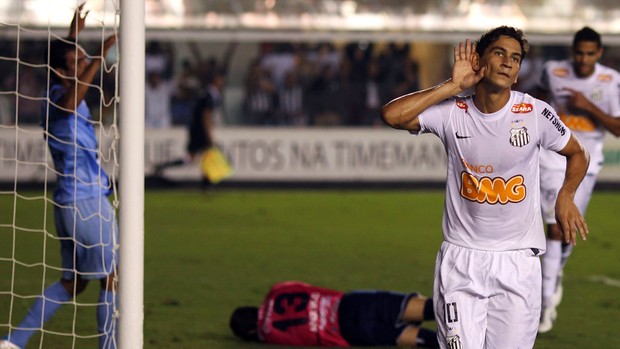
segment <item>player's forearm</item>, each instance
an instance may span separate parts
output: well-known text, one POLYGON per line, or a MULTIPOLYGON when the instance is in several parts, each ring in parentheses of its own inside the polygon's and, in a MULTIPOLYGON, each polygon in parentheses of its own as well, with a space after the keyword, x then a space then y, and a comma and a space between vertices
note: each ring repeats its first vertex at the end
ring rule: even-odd
POLYGON ((565 179, 561 191, 565 191, 574 194, 585 176, 589 163, 588 156, 583 154, 578 154, 567 158, 567 165, 565 175, 565 179))
POLYGON ((586 112, 589 118, 601 125, 616 137, 620 136, 620 117, 615 117, 607 113, 602 110, 595 104, 587 98, 580 93, 573 92, 572 100, 573 106, 586 112))
POLYGON ((558 193, 555 206, 556 219, 561 228, 564 242, 575 245, 577 241, 577 233, 579 233, 584 241, 588 232, 588 227, 582 215, 574 203, 574 198, 576 191, 587 171, 589 163, 589 155, 583 146, 582 146, 572 134, 568 145, 562 151, 566 157, 567 163, 564 183, 558 193))
POLYGON ((577 141, 575 137, 571 134, 571 139, 563 151, 563 153, 566 157, 566 162, 565 179, 560 191, 574 195, 578 187, 585 176, 588 168, 590 159, 589 154, 585 149, 581 143, 577 141))
POLYGON ((77 39, 78 33, 79 35, 80 27, 79 29, 76 20, 75 16, 69 27, 68 33, 68 37, 70 38, 77 39))
POLYGON ((70 80, 70 85, 67 91, 68 91, 66 99, 60 104, 65 107, 72 110, 80 104, 84 98, 90 87, 90 85, 99 71, 104 58, 106 57, 110 49, 115 45, 117 38, 115 35, 111 35, 104 40, 101 56, 92 57, 91 62, 77 79, 70 80))
POLYGON ((101 58, 94 58, 81 76, 71 80, 71 84, 67 88, 66 98, 60 104, 65 108, 71 110, 75 110, 85 97, 85 96, 101 65, 101 58))
POLYGON ((75 12, 72 20, 69 27, 69 31, 68 36, 71 38, 77 38, 80 31, 84 28, 86 15, 88 14, 88 10, 83 16, 82 12, 85 3, 81 3, 83 4, 79 5, 75 12))
POLYGON ((591 118, 595 120, 616 137, 620 137, 620 117, 614 117, 609 115, 605 113, 600 109, 593 104, 589 114, 591 118))
POLYGON ((381 111, 381 117, 385 123, 394 128, 415 131, 419 130, 419 122, 418 117, 423 111, 436 104, 446 99, 463 92, 461 88, 450 80, 428 89, 411 93, 397 98, 384 105, 381 111))
POLYGON ((69 30, 68 37, 71 38, 75 39, 77 38, 79 33, 79 29, 73 25, 72 24, 69 30))

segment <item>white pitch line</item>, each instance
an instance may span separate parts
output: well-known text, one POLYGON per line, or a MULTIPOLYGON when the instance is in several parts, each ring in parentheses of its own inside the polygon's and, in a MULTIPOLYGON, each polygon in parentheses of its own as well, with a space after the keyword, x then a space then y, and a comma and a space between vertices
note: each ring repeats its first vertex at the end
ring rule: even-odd
POLYGON ((620 288, 620 280, 615 279, 604 276, 598 275, 594 275, 589 278, 590 281, 603 283, 603 284, 620 288))

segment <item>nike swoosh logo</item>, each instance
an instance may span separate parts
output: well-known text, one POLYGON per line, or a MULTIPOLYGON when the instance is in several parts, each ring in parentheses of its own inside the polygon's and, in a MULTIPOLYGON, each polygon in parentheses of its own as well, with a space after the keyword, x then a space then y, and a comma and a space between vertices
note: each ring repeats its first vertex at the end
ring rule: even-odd
POLYGON ((473 136, 465 136, 459 135, 458 130, 455 134, 457 139, 463 139, 470 138, 473 136))

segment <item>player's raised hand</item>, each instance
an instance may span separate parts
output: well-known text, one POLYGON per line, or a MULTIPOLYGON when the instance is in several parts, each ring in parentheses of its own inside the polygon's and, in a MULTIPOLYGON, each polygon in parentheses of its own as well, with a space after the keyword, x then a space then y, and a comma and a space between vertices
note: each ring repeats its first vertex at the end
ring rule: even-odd
POLYGON ((83 12, 83 10, 85 3, 81 3, 78 7, 75 12, 69 30, 69 36, 75 38, 76 38, 78 34, 85 26, 85 21, 87 14, 88 16, 89 11, 83 12))
POLYGON ((574 203, 573 198, 564 192, 560 191, 556 200, 555 211, 556 209, 556 220, 561 229, 564 242, 569 244, 576 245, 577 239, 577 233, 579 233, 583 241, 585 241, 586 237, 589 233, 587 225, 583 217, 574 203))
POLYGON ((462 41, 459 45, 454 47, 454 65, 452 71, 452 81, 456 84, 463 90, 465 90, 472 87, 480 81, 484 75, 485 67, 476 70, 477 63, 476 65, 477 58, 475 50, 476 44, 467 39, 464 44, 462 41))

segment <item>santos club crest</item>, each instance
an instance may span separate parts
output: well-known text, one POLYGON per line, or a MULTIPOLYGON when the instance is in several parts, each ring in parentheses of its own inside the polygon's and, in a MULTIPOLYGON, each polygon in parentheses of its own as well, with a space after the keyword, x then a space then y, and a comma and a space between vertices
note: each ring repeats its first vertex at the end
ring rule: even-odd
POLYGON ((522 147, 528 144, 530 140, 530 137, 527 131, 527 128, 523 127, 519 128, 515 128, 511 129, 510 140, 510 144, 513 146, 518 147, 522 147))

